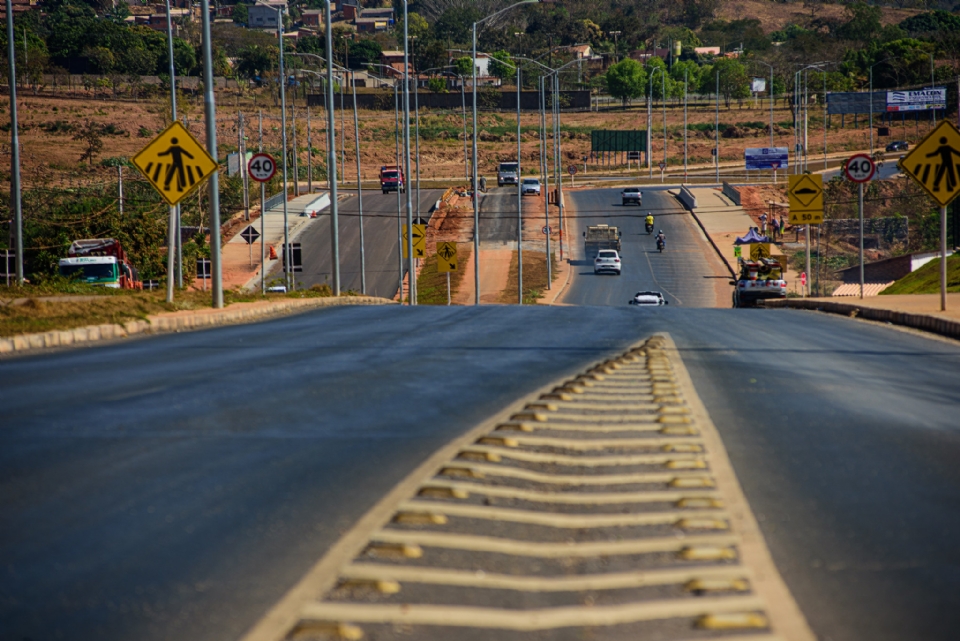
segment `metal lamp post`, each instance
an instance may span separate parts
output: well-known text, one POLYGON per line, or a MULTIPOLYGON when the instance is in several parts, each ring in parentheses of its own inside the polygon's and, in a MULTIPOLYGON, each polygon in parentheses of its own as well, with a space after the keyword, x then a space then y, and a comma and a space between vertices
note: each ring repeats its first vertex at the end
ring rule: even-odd
POLYGON ((652 94, 654 77, 657 71, 663 72, 663 68, 655 67, 649 72, 649 88, 647 106, 647 148, 646 153, 649 176, 652 180, 652 104, 653 98, 652 94))
POLYGON ((480 305, 480 276, 479 253, 480 249, 478 179, 478 145, 477 141, 478 131, 477 102, 477 26, 494 18, 518 6, 540 2, 543 0, 521 0, 473 23, 472 28, 472 56, 471 60, 473 81, 472 92, 472 104, 473 126, 472 135, 473 139, 472 150, 473 163, 472 168, 472 176, 473 180, 472 195, 475 228, 474 233, 474 267, 475 305, 480 305))

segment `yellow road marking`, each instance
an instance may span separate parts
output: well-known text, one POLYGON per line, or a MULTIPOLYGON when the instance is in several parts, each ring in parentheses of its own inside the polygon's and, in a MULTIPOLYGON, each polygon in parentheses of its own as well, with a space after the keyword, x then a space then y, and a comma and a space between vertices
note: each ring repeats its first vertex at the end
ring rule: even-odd
POLYGON ((394 581, 402 583, 415 583, 536 592, 555 592, 618 589, 656 585, 686 584, 692 581, 731 580, 750 579, 749 575, 744 568, 726 566, 621 572, 601 574, 555 576, 518 576, 441 568, 407 567, 382 564, 355 563, 344 568, 340 575, 344 578, 371 581, 394 581))
POLYGON ((305 606, 303 616, 305 621, 348 621, 354 623, 394 623, 410 625, 431 625, 526 631, 545 630, 570 627, 604 626, 682 617, 696 617, 714 614, 736 613, 764 608, 763 601, 754 595, 655 601, 606 606, 549 608, 533 610, 512 610, 488 608, 410 604, 395 605, 391 604, 311 603, 305 606))
POLYGON ((432 514, 491 520, 540 525, 559 528, 593 528, 671 524, 685 527, 679 523, 700 517, 711 519, 725 518, 725 514, 719 510, 685 512, 681 514, 675 511, 665 512, 652 512, 625 514, 578 514, 556 513, 465 504, 455 504, 426 501, 404 502, 398 509, 408 512, 428 511, 432 514))
POLYGON ((474 444, 464 450, 482 453, 493 453, 505 458, 527 462, 549 463, 588 467, 667 464, 672 461, 694 461, 704 459, 706 455, 668 454, 651 454, 594 456, 574 456, 548 453, 532 452, 494 446, 474 444))
POLYGON ((571 485, 616 485, 640 483, 669 483, 677 478, 692 477, 699 479, 705 477, 703 472, 694 473, 690 472, 662 472, 582 475, 548 474, 525 469, 479 463, 459 463, 455 466, 473 470, 487 476, 496 476, 534 481, 546 484, 571 485))
POLYGON ((686 500, 694 500, 699 498, 714 499, 717 495, 715 490, 697 491, 694 496, 688 492, 666 491, 598 493, 594 492, 570 493, 545 492, 502 486, 449 482, 438 480, 430 482, 429 487, 440 487, 460 491, 467 495, 472 494, 548 503, 594 505, 657 502, 672 502, 686 500))
POLYGON ((640 447, 653 448, 661 448, 674 445, 696 443, 699 439, 684 439, 680 442, 676 439, 650 438, 631 439, 633 438, 610 439, 590 438, 573 439, 557 436, 531 436, 517 435, 512 437, 519 445, 534 446, 548 446, 576 450, 599 450, 611 448, 636 448, 640 447))
POLYGON ((606 541, 552 543, 539 541, 528 541, 482 536, 419 531, 381 530, 371 537, 374 542, 405 544, 478 552, 496 553, 509 555, 541 558, 586 557, 606 555, 628 555, 661 552, 678 552, 687 547, 698 546, 737 546, 738 538, 731 534, 713 534, 660 537, 606 541))

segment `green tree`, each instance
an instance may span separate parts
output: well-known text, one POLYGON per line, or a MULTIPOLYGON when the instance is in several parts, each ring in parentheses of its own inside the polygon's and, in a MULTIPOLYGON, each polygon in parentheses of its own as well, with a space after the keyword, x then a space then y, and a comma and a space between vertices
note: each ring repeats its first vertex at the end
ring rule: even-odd
POLYGON ((652 57, 647 62, 646 69, 648 84, 645 91, 649 92, 652 88, 652 95, 654 99, 661 100, 668 97, 674 93, 674 82, 670 76, 665 62, 658 57, 652 57), (649 80, 652 78, 652 86, 649 80))
POLYGON ((501 50, 492 53, 489 62, 489 74, 501 79, 509 78, 515 75, 515 67, 512 61, 509 52, 501 50))
MULTIPOLYGON (((420 39, 426 37, 430 31, 430 26, 426 19, 416 12, 408 12, 408 19, 409 23, 408 30, 408 36, 420 39)), ((396 28, 398 34, 403 34, 403 26, 402 13, 400 18, 397 22, 396 28)))
POLYGON ((436 21, 433 27, 433 32, 437 38, 459 44, 472 43, 472 24, 483 17, 477 8, 467 5, 446 8, 436 21))
POLYGON ((862 0, 847 6, 846 11, 849 19, 837 29, 837 34, 841 39, 850 40, 866 44, 873 40, 882 28, 881 22, 882 12, 881 7, 868 5, 862 0))
POLYGON ((352 69, 363 69, 367 64, 378 62, 382 52, 382 47, 377 41, 369 39, 362 39, 350 43, 349 50, 349 67, 352 69))
POLYGON ((279 49, 263 47, 256 45, 243 48, 236 57, 235 64, 235 71, 239 76, 251 79, 264 73, 274 71, 278 68, 279 56, 279 49))
POLYGON ((248 6, 242 2, 238 2, 234 7, 232 18, 233 22, 245 25, 249 23, 249 15, 248 6))
POLYGON ((725 105, 729 109, 731 99, 739 99, 748 98, 750 94, 750 83, 744 67, 738 60, 731 58, 718 58, 712 67, 704 67, 701 79, 700 93, 712 94, 716 92, 717 73, 719 72, 719 90, 724 99, 725 105))
POLYGON ((605 75, 607 90, 613 97, 618 98, 625 104, 629 100, 637 98, 644 95, 647 76, 646 72, 639 62, 630 58, 627 58, 609 67, 605 75))
POLYGON ((466 56, 455 59, 453 65, 455 73, 463 77, 472 77, 473 71, 473 66, 471 58, 466 56))
POLYGON ((85 146, 79 161, 87 160, 92 164, 94 160, 94 156, 102 151, 103 147, 103 128, 100 124, 88 119, 73 137, 73 140, 82 142, 85 146))
POLYGON ((688 90, 695 90, 700 87, 702 68, 694 62, 689 60, 683 60, 675 63, 670 70, 670 76, 674 82, 674 94, 677 98, 683 95, 685 72, 688 90))
POLYGON ((429 78, 427 85, 430 91, 437 93, 447 93, 446 85, 446 81, 442 78, 439 77, 429 78))

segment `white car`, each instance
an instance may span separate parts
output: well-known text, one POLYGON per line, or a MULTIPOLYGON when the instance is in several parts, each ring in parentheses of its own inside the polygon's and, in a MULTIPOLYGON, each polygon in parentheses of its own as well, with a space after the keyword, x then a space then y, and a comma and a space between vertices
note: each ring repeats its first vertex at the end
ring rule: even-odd
POLYGON ((521 195, 534 195, 539 196, 541 193, 541 185, 539 179, 533 178, 526 178, 522 180, 521 191, 521 195))
POLYGON ((669 303, 660 292, 646 291, 638 292, 629 302, 630 305, 645 306, 655 306, 668 305, 669 303))
POLYGON ((642 192, 639 187, 627 187, 622 190, 621 194, 623 207, 630 204, 642 205, 642 192))
POLYGON ((617 250, 600 250, 594 260, 594 273, 599 274, 607 272, 613 273, 619 276, 621 273, 621 261, 617 250))

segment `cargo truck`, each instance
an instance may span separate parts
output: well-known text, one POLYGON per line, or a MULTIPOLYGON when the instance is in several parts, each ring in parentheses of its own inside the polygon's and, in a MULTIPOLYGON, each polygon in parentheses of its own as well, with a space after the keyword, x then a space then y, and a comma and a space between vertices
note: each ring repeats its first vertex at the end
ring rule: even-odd
POLYGON ((393 191, 398 191, 402 193, 405 191, 405 178, 402 168, 398 165, 385 165, 380 167, 380 183, 383 194, 393 191))
POLYGON ((621 233, 616 226, 610 226, 606 224, 600 224, 598 225, 588 226, 586 232, 583 231, 585 255, 589 258, 595 257, 601 249, 608 249, 615 250, 619 253, 621 250, 621 233))
POLYGON ((73 241, 68 250, 68 257, 59 261, 59 274, 69 278, 75 278, 92 285, 123 289, 142 289, 142 283, 136 270, 130 262, 119 241, 111 238, 102 239, 85 239, 73 241))
POLYGON ((519 163, 514 161, 515 162, 501 162, 498 167, 498 187, 507 184, 517 185, 519 182, 519 163))

